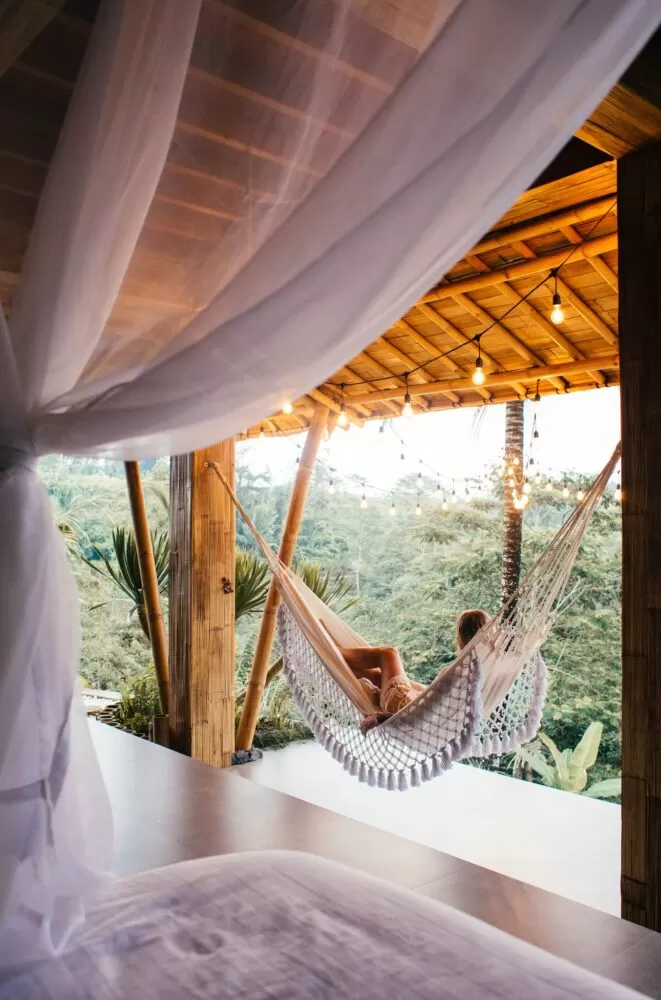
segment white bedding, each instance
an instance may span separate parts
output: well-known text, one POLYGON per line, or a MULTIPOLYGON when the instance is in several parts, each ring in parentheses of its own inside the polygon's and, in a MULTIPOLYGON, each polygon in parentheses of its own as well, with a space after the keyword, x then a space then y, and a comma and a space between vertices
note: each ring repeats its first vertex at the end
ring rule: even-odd
POLYGON ((261 852, 217 857, 184 863, 118 881, 105 901, 92 912, 74 947, 59 959, 13 975, 0 986, 1 1000, 116 1000, 122 998, 165 1000, 228 998, 235 1000, 349 1000, 580 1000, 630 1000, 638 994, 589 974, 444 905, 312 856, 285 852, 261 852))

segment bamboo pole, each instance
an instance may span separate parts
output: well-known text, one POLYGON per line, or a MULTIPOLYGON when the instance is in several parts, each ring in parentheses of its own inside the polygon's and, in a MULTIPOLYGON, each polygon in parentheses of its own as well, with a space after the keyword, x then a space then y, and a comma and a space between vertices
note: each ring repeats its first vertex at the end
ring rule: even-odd
POLYGON ((575 208, 567 210, 527 223, 494 232, 478 243, 470 253, 475 254, 480 254, 499 249, 505 246, 510 246, 513 241, 524 241, 528 239, 556 232, 564 226, 572 225, 600 217, 610 208, 616 213, 615 195, 613 194, 575 208))
POLYGON ((169 708, 169 691, 168 646, 161 606, 157 575, 144 495, 138 462, 128 461, 124 464, 136 542, 137 553, 154 663, 157 679, 162 713, 167 715, 169 708))
MULTIPOLYGON (((508 385, 514 381, 533 382, 539 379, 546 379, 581 374, 615 368, 619 368, 619 354, 611 354, 604 356, 597 356, 554 365, 545 365, 512 371, 504 371, 496 373, 488 373, 484 388, 489 389, 496 386, 508 385)), ((476 389, 470 377, 432 382, 421 385, 409 383, 409 392, 411 396, 419 394, 432 395, 443 393, 448 389, 457 390, 476 389)), ((361 402, 374 402, 385 399, 399 399, 404 397, 405 390, 398 387, 393 389, 375 390, 354 397, 361 402)))
MULTIPOLYGON (((236 738, 237 750, 247 750, 251 748, 259 713, 276 625, 276 613, 280 600, 278 590, 272 580, 266 599, 258 640, 236 738)), ((279 557, 286 566, 291 565, 299 532, 312 473, 329 415, 328 408, 318 403, 314 413, 300 459, 279 550, 279 557)))
MULTIPOLYGON (((422 297, 421 302, 431 302, 453 297, 460 293, 465 293, 486 287, 495 286, 504 282, 522 278, 561 266, 565 261, 569 251, 565 247, 563 250, 535 257, 506 267, 439 285, 422 297)), ((572 258, 572 263, 585 259, 589 259, 617 249, 618 241, 617 232, 591 239, 576 248, 572 258)))

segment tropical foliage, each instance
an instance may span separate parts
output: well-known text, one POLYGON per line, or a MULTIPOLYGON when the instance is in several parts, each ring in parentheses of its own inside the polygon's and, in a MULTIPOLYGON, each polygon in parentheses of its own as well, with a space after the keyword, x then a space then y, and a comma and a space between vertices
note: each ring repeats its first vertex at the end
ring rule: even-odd
POLYGON ((542 783, 550 787, 574 793, 581 793, 596 798, 607 798, 618 797, 621 793, 621 778, 608 778, 587 787, 588 772, 596 763, 604 726, 599 722, 592 722, 587 728, 575 749, 559 750, 555 742, 543 732, 539 733, 537 739, 531 744, 521 747, 514 756, 512 768, 515 772, 521 762, 528 765, 541 779, 542 783))
MULTIPOLYGON (((402 652, 407 668, 415 678, 429 682, 454 656, 454 621, 461 609, 478 606, 494 612, 499 604, 503 543, 502 480, 495 480, 489 496, 443 510, 435 501, 436 481, 423 481, 423 516, 415 518, 416 471, 402 479, 396 518, 388 515, 390 497, 371 499, 366 510, 359 509, 360 485, 328 494, 328 473, 319 466, 312 482, 297 550, 301 561, 321 564, 347 589, 337 605, 361 597, 341 613, 370 642, 396 645, 402 652)), ((620 774, 620 508, 610 492, 597 509, 580 550, 572 581, 579 590, 542 650, 551 676, 542 729, 560 747, 576 747, 589 724, 597 719, 604 725, 597 762, 589 771, 592 783, 620 774)), ((82 674, 88 684, 119 691, 149 667, 149 648, 134 615, 128 620, 123 595, 112 580, 71 555, 81 595, 82 629, 82 674), (104 603, 103 612, 91 609, 104 603)), ((116 565, 112 536, 114 526, 131 527, 122 464, 50 457, 42 461, 42 474, 59 512, 75 498, 78 546, 88 559, 105 567, 96 550, 116 565)), ((277 544, 286 513, 290 488, 237 463, 238 494, 267 540, 277 544)), ((570 503, 558 491, 534 491, 523 521, 523 572, 532 563, 566 516, 570 503)), ((248 613, 239 620, 237 631, 237 670, 239 691, 243 688, 254 650, 259 617, 248 613)), ((160 461, 144 474, 150 521, 157 531, 165 528, 164 506, 150 483, 162 491, 168 475, 167 465, 160 461)), ((257 555, 253 540, 240 521, 236 525, 239 545, 257 555)), ((579 476, 567 474, 568 483, 577 483, 579 476)))

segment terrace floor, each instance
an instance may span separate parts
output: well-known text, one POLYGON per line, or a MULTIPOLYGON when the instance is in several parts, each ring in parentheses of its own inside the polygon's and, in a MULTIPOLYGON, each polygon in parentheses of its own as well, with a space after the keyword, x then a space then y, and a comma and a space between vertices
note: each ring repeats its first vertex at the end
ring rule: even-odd
MULTIPOLYGON (((565 959, 661 1000, 661 935, 585 905, 353 819, 258 783, 255 765, 245 765, 243 770, 220 771, 92 720, 90 726, 113 811, 116 848, 114 869, 119 876, 203 856, 272 848, 303 851, 322 856, 441 901, 565 959)), ((520 845, 527 843, 540 817, 530 814, 527 829, 520 834, 520 845)), ((410 796, 392 796, 401 811, 406 811, 410 796)), ((567 829, 564 836, 571 838, 574 830, 567 829)))
POLYGON ((281 750, 266 752, 262 761, 233 769, 240 776, 334 812, 499 873, 616 915, 620 913, 620 806, 555 790, 466 765, 455 765, 445 776, 401 794, 363 785, 350 776, 315 742, 293 744, 281 750))

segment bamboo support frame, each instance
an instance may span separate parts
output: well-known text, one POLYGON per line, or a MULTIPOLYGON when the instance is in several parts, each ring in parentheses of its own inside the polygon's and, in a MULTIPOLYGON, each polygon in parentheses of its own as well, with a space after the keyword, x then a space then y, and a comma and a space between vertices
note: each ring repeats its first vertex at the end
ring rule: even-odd
POLYGON ((473 254, 480 254, 513 245, 513 241, 523 241, 536 237, 551 234, 566 226, 573 225, 601 217, 611 208, 612 214, 616 214, 615 195, 604 197, 577 207, 553 214, 532 222, 500 230, 495 232, 478 243, 472 251, 473 254))
MULTIPOLYGON (((246 695, 236 737, 237 750, 249 750, 252 746, 269 664, 269 659, 275 633, 277 608, 280 602, 278 590, 272 581, 267 595, 254 658, 249 679, 246 688, 246 695)), ((279 550, 279 557, 286 566, 291 565, 304 512, 310 481, 329 415, 328 409, 321 404, 316 407, 302 452, 291 497, 279 550)))
MULTIPOLYGON (((507 385, 517 381, 530 383, 542 379, 563 378, 567 376, 619 368, 619 354, 610 354, 602 357, 595 357, 578 360, 574 362, 554 365, 546 365, 514 371, 506 371, 488 374, 485 388, 507 385)), ((410 396, 421 393, 432 395, 442 393, 449 388, 456 391, 476 388, 469 377, 428 383, 423 386, 409 384, 410 396)), ((389 389, 372 391, 355 397, 358 401, 363 402, 391 399, 403 399, 405 392, 402 388, 389 389)))
POLYGON ((124 464, 136 542, 137 553, 154 663, 157 679, 162 713, 167 715, 169 708, 169 687, 168 644, 161 606, 157 575, 144 495, 138 462, 128 461, 124 464))

